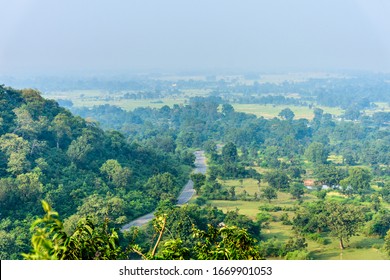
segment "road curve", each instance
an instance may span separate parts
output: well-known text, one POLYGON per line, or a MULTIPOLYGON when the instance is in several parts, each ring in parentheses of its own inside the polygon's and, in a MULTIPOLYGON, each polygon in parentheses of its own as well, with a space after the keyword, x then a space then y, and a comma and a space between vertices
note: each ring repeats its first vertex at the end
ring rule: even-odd
MULTIPOLYGON (((182 205, 188 202, 196 192, 193 188, 193 183, 190 179, 183 188, 177 200, 177 205, 182 205)), ((194 173, 200 173, 205 174, 207 169, 206 160, 204 151, 197 151, 193 154, 195 154, 195 166, 194 173)), ((136 219, 129 223, 124 225, 121 229, 122 232, 129 229, 133 226, 141 226, 147 223, 154 218, 154 212, 147 214, 136 219)))

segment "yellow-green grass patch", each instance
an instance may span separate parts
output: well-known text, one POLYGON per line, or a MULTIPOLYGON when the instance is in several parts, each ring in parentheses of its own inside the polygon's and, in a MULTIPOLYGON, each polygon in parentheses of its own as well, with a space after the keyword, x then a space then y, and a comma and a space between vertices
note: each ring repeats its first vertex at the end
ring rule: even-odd
MULTIPOLYGON (((263 117, 269 119, 279 116, 278 115, 284 108, 289 108, 293 111, 295 115, 295 119, 305 118, 309 120, 313 119, 314 115, 314 110, 306 106, 286 105, 259 104, 232 104, 236 111, 241 112, 253 114, 259 117, 263 117)), ((339 116, 339 115, 343 114, 343 110, 339 108, 319 106, 325 113, 329 113, 333 115, 339 116)))

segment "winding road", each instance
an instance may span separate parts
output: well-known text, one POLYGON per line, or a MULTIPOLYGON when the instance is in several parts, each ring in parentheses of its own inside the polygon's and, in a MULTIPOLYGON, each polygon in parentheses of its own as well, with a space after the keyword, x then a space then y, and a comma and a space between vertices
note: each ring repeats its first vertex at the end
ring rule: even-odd
MULTIPOLYGON (((188 202, 196 192, 193 188, 193 181, 189 180, 182 190, 177 200, 177 205, 182 205, 188 202)), ((194 153, 196 158, 195 161, 195 166, 194 173, 200 173, 205 174, 207 168, 205 155, 204 151, 197 151, 194 153)), ((124 225, 121 229, 122 232, 125 231, 134 226, 141 226, 147 223, 154 218, 154 212, 147 214, 136 219, 129 223, 124 225)))

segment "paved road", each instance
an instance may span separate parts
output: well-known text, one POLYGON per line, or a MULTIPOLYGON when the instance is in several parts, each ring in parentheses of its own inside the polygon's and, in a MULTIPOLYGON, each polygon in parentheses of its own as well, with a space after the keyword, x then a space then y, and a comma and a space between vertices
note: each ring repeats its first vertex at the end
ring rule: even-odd
MULTIPOLYGON (((178 198, 178 202, 177 205, 182 205, 188 202, 192 197, 195 194, 195 190, 193 188, 193 184, 192 180, 189 180, 185 186, 183 188, 181 193, 178 198)), ((206 160, 205 156, 204 151, 196 151, 195 154, 196 157, 195 162, 195 166, 194 173, 200 173, 205 174, 207 169, 206 160)), ((145 224, 154 218, 154 212, 153 212, 146 215, 142 216, 131 222, 123 226, 121 229, 122 232, 129 229, 130 227, 135 226, 141 226, 145 224)))

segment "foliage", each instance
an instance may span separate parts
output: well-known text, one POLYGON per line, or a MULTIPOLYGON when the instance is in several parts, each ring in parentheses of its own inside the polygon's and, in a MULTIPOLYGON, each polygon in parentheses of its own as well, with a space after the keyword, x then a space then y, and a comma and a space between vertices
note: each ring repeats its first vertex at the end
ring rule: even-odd
POLYGON ((384 240, 385 240, 384 246, 384 250, 386 251, 389 256, 390 256, 390 230, 389 230, 386 235, 384 240))
MULTIPOLYGON (((29 235, 28 228, 20 226, 40 214, 39 207, 41 198, 46 200, 65 216, 67 231, 75 229, 77 220, 89 216, 96 222, 102 223, 106 217, 110 218, 109 224, 121 225, 128 220, 153 210, 159 201, 167 196, 174 198, 178 192, 178 186, 184 185, 193 165, 194 155, 188 151, 178 151, 169 148, 169 139, 159 139, 160 147, 156 148, 146 144, 138 144, 133 138, 127 139, 122 133, 104 131, 95 123, 73 115, 54 101, 43 99, 36 90, 16 90, 0 86, 0 206, 2 210, 1 220, 11 218, 11 223, 7 228, 5 238, 6 255, 15 258, 20 258, 17 253, 24 250, 29 235), (147 183, 149 179, 158 174, 170 174, 169 179, 173 183, 156 192, 148 189, 156 186, 147 183), (15 249, 7 245, 13 240, 17 240, 15 249), (164 197, 157 194, 164 192, 164 197)), ((150 135, 149 142, 156 136, 150 135)))
POLYGON ((274 170, 276 171, 271 171, 266 173, 264 176, 264 178, 272 188, 274 188, 278 190, 287 190, 289 187, 289 178, 286 174, 286 173, 281 170, 274 170))
POLYGON ((359 167, 356 167, 349 169, 349 176, 340 182, 341 185, 346 188, 350 187, 351 188, 353 193, 362 194, 364 194, 368 192, 370 188, 370 184, 372 177, 371 173, 368 169, 359 167))
POLYGON ((276 199, 277 197, 277 192, 275 188, 271 187, 266 187, 263 191, 261 195, 261 197, 262 197, 268 200, 268 201, 270 204, 272 199, 276 199))
POLYGON ((197 242, 194 248, 198 255, 197 259, 204 260, 244 260, 259 259, 261 258, 255 244, 256 241, 250 237, 246 230, 238 228, 233 226, 229 227, 225 226, 218 228, 209 225, 207 231, 204 231, 195 229, 194 232, 195 237, 203 240, 197 242))
POLYGON ((376 213, 373 217, 371 221, 367 224, 368 230, 368 234, 377 235, 378 235, 383 238, 390 229, 390 211, 385 209, 382 209, 376 213))
POLYGON ((325 206, 326 214, 327 212, 326 222, 331 234, 339 239, 341 249, 344 249, 344 241, 348 241, 351 236, 355 235, 364 222, 364 216, 361 209, 357 207, 351 205, 334 202, 328 202, 325 206))
POLYGON ((291 184, 289 191, 293 197, 294 199, 301 200, 303 195, 304 195, 304 185, 300 183, 294 182, 295 183, 291 184))
POLYGON ((43 208, 46 213, 43 218, 39 218, 32 224, 31 228, 33 235, 31 240, 32 246, 32 252, 28 254, 23 254, 24 259, 37 260, 110 260, 123 258, 123 253, 121 249, 118 245, 118 234, 113 230, 109 231, 106 223, 98 227, 89 219, 80 222, 72 235, 68 236, 64 231, 62 222, 56 218, 59 214, 52 210, 48 202, 42 201, 43 208))
POLYGON ((327 162, 327 160, 329 153, 323 144, 318 142, 312 142, 307 148, 305 152, 305 155, 307 159, 313 163, 318 164, 323 164, 327 162))
POLYGON ((194 173, 190 175, 190 179, 192 180, 194 184, 195 185, 193 187, 198 195, 200 192, 201 187, 205 184, 206 178, 206 176, 204 174, 200 173, 194 173))

